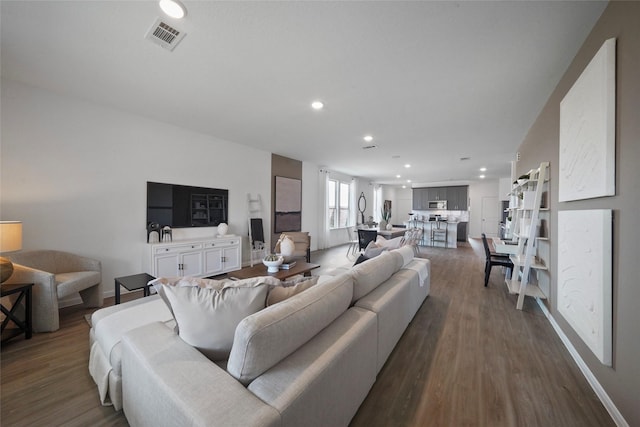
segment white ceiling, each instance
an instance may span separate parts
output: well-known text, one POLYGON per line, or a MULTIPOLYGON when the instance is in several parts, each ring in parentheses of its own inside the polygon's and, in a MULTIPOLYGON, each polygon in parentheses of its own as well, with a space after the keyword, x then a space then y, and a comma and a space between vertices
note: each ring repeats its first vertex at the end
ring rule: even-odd
POLYGON ((508 177, 515 151, 607 3, 594 1, 437 2, 401 1, 342 2, 310 1, 257 2, 183 1, 189 13, 183 21, 165 18, 155 1, 1 1, 1 71, 3 77, 125 110, 225 139, 387 184, 399 184, 410 178, 415 183, 478 180, 479 167, 487 167, 487 178, 508 177), (147 30, 159 16, 187 35, 172 53, 144 39, 147 30), (363 135, 373 134, 377 149, 363 151, 363 135), (311 110, 310 102, 320 98, 327 107, 319 112, 311 110))

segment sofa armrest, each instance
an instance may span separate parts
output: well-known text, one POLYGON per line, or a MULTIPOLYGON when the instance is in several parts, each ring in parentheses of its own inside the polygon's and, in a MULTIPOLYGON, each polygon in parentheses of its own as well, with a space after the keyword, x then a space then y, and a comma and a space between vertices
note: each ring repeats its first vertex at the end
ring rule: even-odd
POLYGON ((14 270, 13 274, 7 281, 7 283, 33 283, 32 294, 32 310, 33 332, 50 332, 59 329, 58 298, 54 274, 18 264, 13 264, 14 270))
POLYGON ((202 426, 218 425, 231 426, 281 426, 280 415, 276 410, 259 399, 221 368, 179 338, 175 333, 160 322, 155 322, 130 331, 122 337, 122 369, 123 409, 130 426, 155 425, 179 425, 202 426))

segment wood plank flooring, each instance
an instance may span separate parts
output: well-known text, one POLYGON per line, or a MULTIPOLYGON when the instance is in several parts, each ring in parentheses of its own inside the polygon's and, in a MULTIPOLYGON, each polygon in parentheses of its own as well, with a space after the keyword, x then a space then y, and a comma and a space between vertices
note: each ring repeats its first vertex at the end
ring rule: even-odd
MULTIPOLYGON (((457 249, 422 248, 422 253, 432 260, 431 293, 404 334, 381 372, 369 395, 352 421, 351 426, 607 426, 614 424, 534 301, 528 297, 523 311, 515 310, 515 296, 508 295, 498 268, 494 268, 488 289, 483 286, 484 259, 479 240, 457 249)), ((78 306, 60 310, 61 329, 53 333, 36 334, 28 341, 17 338, 3 345, 1 353, 1 395, 0 426, 128 426, 124 415, 100 404, 96 388, 88 373, 89 327, 83 316, 93 311, 78 306)), ((312 253, 312 261, 323 266, 313 274, 319 274, 354 260, 346 258, 347 246, 312 253)), ((140 293, 123 295, 123 300, 139 297, 140 293)), ((112 297, 105 304, 114 304, 112 297)))

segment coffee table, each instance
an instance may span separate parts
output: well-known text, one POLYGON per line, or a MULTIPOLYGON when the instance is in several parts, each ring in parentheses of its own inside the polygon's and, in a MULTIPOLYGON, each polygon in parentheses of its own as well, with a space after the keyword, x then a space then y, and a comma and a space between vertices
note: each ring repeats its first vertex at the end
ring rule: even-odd
POLYGON ((261 263, 257 264, 252 267, 247 267, 234 271, 228 273, 228 277, 239 279, 246 279, 261 276, 271 276, 283 280, 289 277, 301 274, 306 275, 310 275, 311 270, 321 267, 319 264, 314 264, 301 261, 296 261, 296 263, 291 269, 281 269, 275 273, 268 273, 265 265, 261 263))

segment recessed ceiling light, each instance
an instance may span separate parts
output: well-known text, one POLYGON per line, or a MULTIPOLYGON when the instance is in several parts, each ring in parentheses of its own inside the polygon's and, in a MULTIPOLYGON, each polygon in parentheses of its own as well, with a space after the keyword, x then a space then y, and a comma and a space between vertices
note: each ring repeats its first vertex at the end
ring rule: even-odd
POLYGON ((404 166, 405 168, 409 168, 412 166, 409 164, 405 164, 404 166))
POLYGON ((363 139, 367 142, 371 142, 373 139, 374 138, 370 135, 365 135, 363 139))
POLYGON ((484 172, 488 169, 486 167, 482 167, 479 169, 481 172, 484 172))
POLYGON ((312 101, 311 107, 316 110, 320 110, 323 109, 324 105, 321 101, 314 101, 313 103, 312 101))
POLYGON ((163 12, 172 18, 179 19, 183 18, 186 14, 186 9, 180 1, 176 0, 160 0, 159 5, 163 12))
POLYGON ((406 185, 402 185, 402 188, 405 189, 406 189, 406 185))
POLYGON ((401 175, 397 174, 399 175, 396 175, 396 178, 401 178, 401 175))
POLYGON ((484 179, 485 177, 485 175, 480 175, 479 178, 484 179))
POLYGON ((407 183, 411 183, 412 181, 409 179, 406 180, 407 183))

